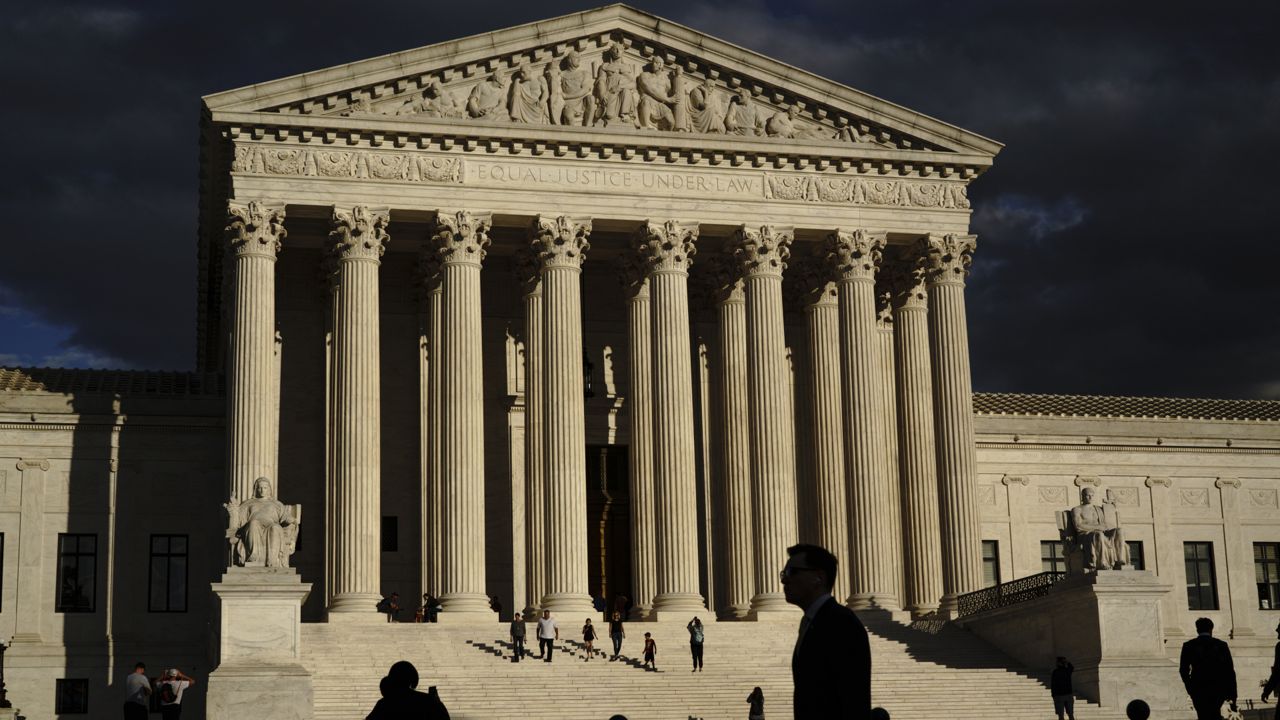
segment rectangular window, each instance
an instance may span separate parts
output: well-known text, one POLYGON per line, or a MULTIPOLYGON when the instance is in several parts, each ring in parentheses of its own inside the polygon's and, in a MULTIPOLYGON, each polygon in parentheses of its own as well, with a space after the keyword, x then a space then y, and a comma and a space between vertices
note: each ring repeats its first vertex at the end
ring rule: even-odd
POLYGON ((1126 541, 1129 553, 1130 565, 1133 570, 1146 570, 1143 545, 1142 541, 1126 541))
POLYGON ((1211 542, 1185 542, 1184 547, 1188 604, 1189 610, 1219 610, 1218 604, 1212 547, 1211 542))
POLYGON ((984 587, 990 587, 1000 584, 1000 569, 999 560, 998 541, 994 540, 983 540, 982 545, 983 568, 984 578, 984 587))
POLYGON ((1280 543, 1254 543, 1255 574, 1258 594, 1259 609, 1268 610, 1280 610, 1280 543))
POLYGON ((188 535, 152 535, 150 553, 149 612, 186 612, 187 604, 188 535))
POLYGON ((1066 568, 1063 544, 1061 541, 1041 541, 1042 572, 1065 572, 1066 568))
POLYGON ((61 678, 56 680, 55 687, 55 714, 88 714, 88 679, 73 679, 61 678))
POLYGON ((381 527, 381 552, 398 552, 398 516, 382 516, 381 527))
POLYGON ((57 600, 55 610, 60 613, 87 612, 95 612, 96 590, 96 534, 59 534, 58 539, 57 600))

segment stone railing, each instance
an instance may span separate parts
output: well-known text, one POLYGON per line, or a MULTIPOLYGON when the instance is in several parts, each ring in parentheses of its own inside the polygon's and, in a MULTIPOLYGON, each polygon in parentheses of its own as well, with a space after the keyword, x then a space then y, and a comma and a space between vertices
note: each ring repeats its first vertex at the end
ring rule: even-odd
POLYGON ((1050 571, 1020 578, 959 596, 957 618, 964 618, 989 610, 1005 607, 1046 595, 1054 585, 1066 577, 1066 573, 1050 571))

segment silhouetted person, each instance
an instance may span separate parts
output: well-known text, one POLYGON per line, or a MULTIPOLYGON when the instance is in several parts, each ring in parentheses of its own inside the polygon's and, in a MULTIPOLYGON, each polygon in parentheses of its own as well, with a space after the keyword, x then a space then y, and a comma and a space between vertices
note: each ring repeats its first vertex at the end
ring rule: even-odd
POLYGON ((828 720, 833 717, 848 720, 868 720, 871 708, 871 656, 867 632, 855 614, 831 596, 837 569, 837 559, 826 549, 816 545, 798 544, 787 549, 789 557, 780 575, 786 601, 804 611, 792 660, 794 690, 793 701, 795 720, 828 720))
MULTIPOLYGON (((1262 702, 1267 702, 1268 696, 1274 693, 1280 692, 1280 642, 1278 642, 1275 649, 1275 655, 1270 675, 1264 686, 1261 697, 1262 702)), ((1275 715, 1276 720, 1280 720, 1280 703, 1278 703, 1275 715)), ((1280 638, 1280 624, 1276 629, 1278 638, 1280 638)))
POLYGON ((381 698, 365 720, 449 720, 449 713, 440 699, 434 686, 426 693, 416 691, 419 679, 416 668, 408 661, 400 661, 393 664, 380 683, 381 698))
POLYGON ((1140 699, 1135 699, 1126 705, 1126 715, 1129 720, 1148 720, 1150 717, 1150 707, 1146 702, 1140 699))
POLYGON ((703 626, 701 621, 698 617, 694 617, 686 627, 690 634, 690 645, 693 667, 693 672, 697 672, 701 670, 703 666, 703 656, 705 635, 703 626))
POLYGON ((887 710, 881 707, 876 707, 871 710, 870 716, 870 720, 891 720, 890 715, 887 710))
POLYGON ((613 661, 618 659, 625 634, 624 623, 621 611, 615 610, 609 623, 609 633, 613 646, 613 654, 609 660, 613 661))
POLYGON ((153 686, 160 702, 160 713, 163 720, 177 720, 181 717, 183 697, 185 690, 195 685, 195 679, 186 675, 176 668, 166 670, 160 677, 154 680, 153 686))
POLYGON ((748 696, 746 701, 749 705, 749 711, 748 720, 765 720, 764 707, 764 696, 761 688, 757 685, 748 696))
POLYGON ((1058 720, 1064 720, 1064 716, 1070 720, 1074 720, 1074 698, 1072 682, 1073 665, 1064 657, 1058 656, 1056 665, 1051 674, 1051 694, 1053 701, 1056 715, 1058 720))
POLYGON ((139 662, 135 664, 133 672, 126 677, 125 684, 126 698, 123 705, 123 714, 124 720, 148 720, 149 701, 152 690, 151 682, 146 673, 145 663, 139 662))
POLYGON ((515 613, 512 621, 510 625, 510 638, 513 645, 513 662, 520 662, 525 652, 524 648, 526 633, 526 626, 520 613, 515 613))
POLYGON ((1232 710, 1236 708, 1237 691, 1236 678, 1228 643, 1212 637, 1213 623, 1209 618, 1200 618, 1195 621, 1197 636, 1182 645, 1179 671, 1185 687, 1191 699, 1199 720, 1221 720, 1221 704, 1230 699, 1232 710))
POLYGON ((490 609, 500 617, 503 610, 502 604, 497 594, 490 597, 490 609))
POLYGON ((377 609, 387 615, 387 622, 397 622, 396 616, 401 608, 398 592, 393 592, 378 603, 377 609))
POLYGON ((656 641, 651 637, 651 633, 647 632, 643 635, 645 636, 643 651, 644 666, 650 668, 656 672, 656 641))

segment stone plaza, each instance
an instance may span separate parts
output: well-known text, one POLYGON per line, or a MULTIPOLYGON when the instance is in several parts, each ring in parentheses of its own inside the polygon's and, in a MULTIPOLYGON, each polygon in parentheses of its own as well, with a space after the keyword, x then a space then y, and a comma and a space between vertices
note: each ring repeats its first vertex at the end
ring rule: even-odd
MULTIPOLYGON (((137 658, 211 679, 189 693, 189 713, 243 717, 254 702, 292 706, 270 716, 307 718, 355 716, 326 698, 350 694, 312 645, 366 660, 371 670, 397 660, 375 648, 400 642, 374 607, 396 590, 411 608, 425 592, 442 602, 434 659, 488 673, 465 645, 502 636, 513 610, 575 619, 598 614, 594 599, 628 598, 634 628, 680 640, 689 617, 715 618, 725 638, 786 656, 716 678, 737 697, 764 681, 750 673, 784 671, 800 612, 784 602, 777 574, 796 541, 828 546, 841 561, 835 596, 864 615, 887 656, 892 641, 959 659, 979 637, 1003 654, 972 651, 1000 669, 1044 674, 1055 655, 1071 652, 1084 696, 1112 714, 1135 697, 1174 713, 1175 660, 1197 617, 1210 617, 1231 644, 1244 698, 1266 673, 1280 614, 1280 401, 974 393, 966 332, 965 289, 971 263, 982 263, 967 188, 991 168, 1002 146, 981 136, 620 4, 205 96, 201 120, 196 372, 0 369, 0 637, 13 638, 4 659, 9 698, 29 717, 118 716, 122 679, 137 658), (266 506, 285 529, 234 538, 266 506)), ((420 667, 448 701, 465 677, 420 667)), ((910 706, 908 690, 884 685, 876 704, 910 706)), ((908 677, 925 655, 885 660, 908 677)), ((770 717, 790 717, 784 695, 773 695, 770 717)), ((463 704, 454 717, 506 717, 463 704)), ((377 677, 350 692, 377 699, 377 677)))

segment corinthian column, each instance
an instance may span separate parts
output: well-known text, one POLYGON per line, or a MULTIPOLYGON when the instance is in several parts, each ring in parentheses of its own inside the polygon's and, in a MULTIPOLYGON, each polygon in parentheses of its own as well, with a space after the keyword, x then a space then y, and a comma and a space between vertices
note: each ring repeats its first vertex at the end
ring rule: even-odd
POLYGON ((441 317, 442 279, 438 249, 432 240, 423 250, 419 259, 419 280, 422 293, 422 341, 425 345, 424 364, 421 380, 420 422, 422 465, 422 594, 429 593, 438 598, 442 585, 443 547, 443 521, 441 484, 441 390, 442 368, 441 317))
POLYGON ((334 544, 334 590, 329 613, 367 613, 372 617, 380 596, 380 408, 378 267, 389 238, 386 229, 390 210, 358 205, 349 210, 334 208, 332 239, 336 265, 336 288, 333 353, 332 439, 330 446, 335 511, 330 543, 334 544))
POLYGON ((897 398, 899 466, 902 495, 906 592, 906 607, 917 616, 936 610, 942 593, 941 544, 933 417, 933 400, 929 358, 927 297, 924 279, 923 257, 912 255, 904 259, 905 265, 893 278, 894 335, 897 377, 897 398))
POLYGON ((231 270, 229 279, 232 314, 228 369, 227 440, 227 461, 230 495, 242 499, 251 498, 254 479, 262 476, 277 481, 278 415, 273 406, 279 392, 275 353, 275 267, 277 255, 286 232, 283 226, 285 211, 283 203, 247 202, 230 201, 228 205, 227 243, 231 270))
POLYGON ((517 277, 523 289, 525 360, 525 489, 526 571, 527 605, 524 609, 525 615, 536 617, 546 591, 546 510, 544 471, 545 420, 543 307, 542 286, 538 259, 531 249, 525 248, 517 257, 517 277))
POLYGON ((837 285, 832 281, 828 263, 808 261, 803 268, 801 303, 805 313, 808 363, 807 387, 810 434, 806 449, 810 454, 811 476, 797 481, 812 483, 815 503, 817 542, 832 552, 840 561, 832 596, 842 601, 849 597, 851 558, 849 554, 849 508, 847 502, 846 458, 844 428, 848 413, 842 405, 841 330, 837 285))
POLYGON ((886 464, 889 480, 887 513, 890 527, 885 552, 890 558, 893 583, 899 607, 903 607, 905 602, 902 513, 898 439, 894 337, 892 295, 885 273, 881 272, 876 285, 876 319, 881 367, 881 379, 879 383, 883 413, 881 422, 885 439, 886 464))
POLYGON ((766 225, 757 229, 744 226, 738 230, 732 242, 734 255, 742 268, 746 301, 748 400, 750 423, 750 454, 755 535, 755 591, 750 610, 757 619, 771 614, 794 615, 783 595, 777 574, 786 561, 786 548, 797 540, 795 461, 792 427, 791 387, 785 342, 782 294, 782 275, 790 255, 792 228, 766 225))
POLYGON ((746 301, 740 263, 724 256, 716 258, 712 280, 718 324, 718 344, 717 383, 719 390, 718 420, 721 440, 721 480, 723 484, 723 519, 727 548, 724 554, 727 609, 725 615, 735 618, 747 618, 754 593, 754 539, 748 386, 746 301))
POLYGON ((882 238, 861 230, 833 232, 826 240, 829 261, 838 278, 840 327, 840 353, 843 379, 844 437, 849 495, 852 563, 850 606, 856 609, 875 607, 898 610, 897 590, 892 571, 892 558, 887 551, 891 532, 889 517, 891 496, 883 424, 884 411, 880 385, 883 379, 878 332, 876 328, 875 279, 884 245, 882 238))
POLYGON ((696 467, 693 410, 693 394, 688 294, 688 269, 696 251, 697 225, 667 221, 661 224, 649 222, 640 228, 637 239, 638 250, 648 266, 652 311, 654 483, 657 553, 657 593, 653 602, 653 614, 705 611, 705 603, 699 592, 696 467))
POLYGON ((646 619, 652 610, 657 584, 654 490, 654 475, 652 341, 650 286, 647 270, 640 257, 634 255, 622 265, 622 281, 627 297, 628 323, 628 359, 629 387, 627 397, 630 427, 629 481, 632 554, 631 560, 633 604, 632 619, 646 619))
POLYGON ((544 475, 547 509, 547 590, 542 607, 558 612, 593 613, 587 586, 586 479, 583 370, 582 361, 583 349, 580 276, 585 252, 589 249, 590 218, 537 216, 533 221, 531 243, 540 260, 543 291, 545 356, 544 361, 545 383, 545 471, 544 475))
POLYGON ((931 236, 921 241, 928 258, 929 321, 935 404, 934 408, 940 495, 944 592, 942 610, 954 610, 958 596, 981 588, 983 583, 979 511, 977 502, 972 393, 964 299, 964 283, 976 244, 974 236, 948 234, 931 236))
POLYGON ((490 214, 440 210, 437 215, 434 239, 440 254, 443 294, 441 299, 442 391, 441 445, 444 546, 441 601, 445 618, 457 617, 460 612, 492 616, 485 584, 485 550, 482 344, 480 274, 489 242, 490 214))

